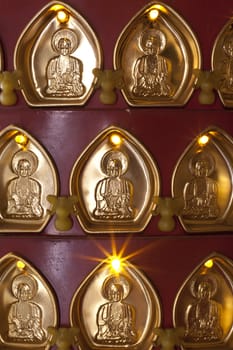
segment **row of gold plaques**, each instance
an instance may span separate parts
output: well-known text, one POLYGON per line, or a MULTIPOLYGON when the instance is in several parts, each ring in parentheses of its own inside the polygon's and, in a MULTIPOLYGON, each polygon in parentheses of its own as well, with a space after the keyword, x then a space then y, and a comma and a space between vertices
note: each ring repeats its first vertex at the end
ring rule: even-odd
MULTIPOLYGON (((102 131, 87 147, 76 161, 71 172, 69 193, 70 207, 67 216, 74 212, 84 231, 89 233, 140 232, 145 229, 155 211, 160 193, 160 181, 159 171, 155 161, 140 142, 125 130, 112 126, 102 131)), ((233 141, 231 137, 217 127, 209 127, 194 139, 181 156, 174 170, 172 178, 172 200, 178 199, 181 206, 179 213, 179 219, 186 232, 194 232, 232 231, 233 222, 233 191, 232 187, 233 169, 233 141)), ((63 197, 59 197, 58 176, 54 163, 43 147, 30 135, 26 131, 11 125, 0 132, 0 142, 1 150, 0 157, 1 175, 0 188, 1 192, 0 211, 0 232, 39 232, 44 228, 53 213, 64 215, 65 204, 63 197), (53 204, 58 210, 51 209, 49 203, 53 204)), ((64 227, 60 231, 68 229, 64 227)))
MULTIPOLYGON (((70 194, 76 204, 77 216, 83 228, 88 232, 118 232, 137 232, 142 231, 151 218, 154 207, 154 197, 159 195, 159 180, 157 168, 151 157, 142 145, 127 132, 118 128, 110 127, 99 135, 88 147, 74 165, 70 179, 70 194), (135 191, 136 187, 141 188, 141 193, 135 191)), ((58 195, 58 176, 54 165, 47 153, 37 142, 33 137, 23 130, 14 126, 10 126, 1 131, 0 138, 1 149, 0 162, 2 173, 0 187, 3 194, 0 207, 0 231, 5 232, 26 232, 41 231, 47 223, 51 213, 49 208, 47 199, 54 204, 58 195)), ((62 211, 61 207, 57 209, 62 211)))
MULTIPOLYGON (((112 90, 120 85, 122 93, 128 104, 135 106, 180 106, 185 104, 190 97, 197 81, 196 72, 201 69, 201 57, 199 45, 195 35, 186 22, 171 7, 159 2, 151 2, 134 16, 125 27, 119 37, 115 46, 113 61, 114 69, 122 75, 123 83, 116 82, 117 77, 110 73, 102 76, 102 88, 107 97, 105 103, 116 100, 111 98, 112 90)), ((99 78, 103 63, 102 52, 99 41, 93 30, 83 17, 68 5, 62 2, 50 2, 32 19, 21 34, 15 47, 14 60, 15 70, 19 79, 19 86, 27 103, 32 106, 52 106, 81 105, 85 104, 91 95, 99 78)), ((218 82, 217 87, 221 100, 225 106, 232 107, 232 35, 232 20, 230 20, 219 34, 214 45, 212 57, 212 70, 216 73, 218 82)), ((11 82, 12 88, 16 88, 15 81, 11 82)), ((1 68, 3 72, 3 60, 1 55, 1 68)), ((4 83, 1 76, 2 88, 4 83)))
MULTIPOLYGON (((16 45, 14 57, 15 70, 21 73, 20 85, 27 103, 33 106, 70 105, 82 105, 86 102, 93 90, 96 79, 93 74, 93 70, 98 71, 102 65, 102 55, 99 42, 95 34, 83 17, 69 6, 61 2, 51 2, 42 9, 30 22, 21 35, 16 45)), ((200 69, 201 61, 199 47, 195 36, 189 27, 181 17, 168 6, 158 3, 151 3, 141 10, 127 25, 120 36, 115 48, 114 57, 114 68, 123 72, 124 80, 122 91, 128 103, 134 106, 169 105, 182 105, 186 103, 193 90, 194 83, 196 79, 193 74, 193 69, 200 69)))
MULTIPOLYGON (((118 265, 114 264, 113 256, 101 262, 86 278, 75 292, 70 305, 70 324, 73 330, 71 344, 75 344, 81 349, 112 349, 112 347, 119 349, 151 349, 157 340, 157 334, 161 334, 158 330, 161 325, 162 313, 160 301, 155 289, 141 271, 126 260, 120 260, 118 265)), ((219 254, 214 253, 207 257, 189 276, 181 287, 174 301, 173 314, 174 331, 182 334, 180 344, 184 349, 229 347, 232 343, 233 323, 233 261, 219 254)), ((51 287, 38 271, 19 256, 10 253, 0 259, 1 293, 0 303, 2 312, 2 320, 0 328, 0 345, 7 349, 25 348, 46 349, 54 342, 54 335, 59 325, 59 315, 56 297, 51 287)), ((68 344, 69 339, 63 338, 64 343, 68 344)))

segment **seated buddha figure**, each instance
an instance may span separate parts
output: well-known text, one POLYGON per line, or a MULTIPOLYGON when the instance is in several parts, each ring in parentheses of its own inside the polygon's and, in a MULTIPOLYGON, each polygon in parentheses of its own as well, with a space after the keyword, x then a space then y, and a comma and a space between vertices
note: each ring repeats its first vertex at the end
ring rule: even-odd
POLYGON ((232 37, 233 32, 231 28, 230 33, 225 37, 223 45, 223 50, 226 58, 223 60, 222 65, 222 74, 223 78, 221 81, 221 90, 224 92, 232 93, 233 89, 233 35, 232 37))
POLYGON ((51 96, 78 97, 83 95, 85 91, 85 88, 82 82, 82 78, 83 66, 81 60, 71 55, 75 51, 78 44, 78 40, 76 34, 72 30, 68 29, 62 29, 54 33, 52 40, 52 46, 54 51, 58 53, 58 56, 52 58, 49 62, 46 69, 47 83, 46 93, 51 96))
POLYGON ((212 298, 217 291, 217 287, 216 280, 209 278, 204 277, 197 283, 193 282, 191 287, 192 293, 195 297, 195 301, 188 306, 186 316, 186 328, 185 335, 186 339, 190 340, 194 342, 211 342, 220 341, 222 337, 223 333, 220 320, 221 318, 221 305, 216 301, 212 298))
POLYGON ((190 160, 189 169, 193 176, 185 185, 183 193, 185 206, 183 211, 183 215, 191 219, 212 219, 217 217, 219 213, 218 202, 217 204, 218 194, 218 185, 216 181, 210 176, 213 172, 215 168, 214 159, 210 155, 206 155, 201 152, 195 156, 190 160))
POLYGON ((166 39, 165 35, 161 30, 153 28, 144 31, 141 36, 140 45, 144 55, 138 58, 134 66, 134 83, 133 92, 135 96, 143 97, 164 96, 171 96, 171 85, 169 82, 169 64, 168 59, 162 56, 161 53, 164 49, 166 45, 166 39))
POLYGON ((125 288, 124 284, 126 283, 126 280, 119 278, 117 282, 114 277, 105 279, 107 280, 104 282, 103 291, 104 297, 109 301, 98 308, 97 321, 98 331, 96 335, 96 339, 99 343, 115 345, 118 344, 125 344, 125 345, 134 343, 137 339, 137 335, 135 329, 135 312, 133 306, 125 302, 124 300, 126 297, 128 287, 125 288))
POLYGON ((41 186, 39 182, 30 176, 36 171, 38 165, 38 161, 37 157, 33 152, 29 151, 19 151, 13 156, 12 163, 12 169, 17 176, 9 181, 7 188, 7 206, 6 215, 9 217, 26 219, 24 218, 41 218, 43 214, 43 209, 41 205, 41 186))
POLYGON ((102 170, 107 176, 103 179, 98 182, 95 191, 96 207, 94 213, 95 216, 99 218, 110 219, 125 219, 132 218, 134 214, 131 202, 132 202, 133 187, 130 181, 123 177, 124 172, 127 170, 127 164, 128 162, 126 156, 122 152, 108 151, 102 159, 102 170))
POLYGON ((12 340, 25 342, 43 341, 45 337, 45 332, 42 326, 42 312, 40 306, 32 301, 36 293, 37 289, 37 285, 35 280, 32 276, 28 275, 17 275, 13 281, 12 286, 12 291, 17 300, 17 301, 11 304, 8 315, 8 337, 12 339, 12 340))

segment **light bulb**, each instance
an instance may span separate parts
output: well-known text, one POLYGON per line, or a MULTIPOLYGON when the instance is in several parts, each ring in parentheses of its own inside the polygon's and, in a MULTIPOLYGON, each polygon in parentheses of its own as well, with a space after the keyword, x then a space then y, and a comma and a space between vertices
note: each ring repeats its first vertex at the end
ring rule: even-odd
POLYGON ((122 138, 119 134, 115 133, 114 133, 112 134, 111 134, 110 138, 110 142, 114 145, 116 146, 121 144, 122 142, 122 138))
POLYGON ((209 141, 209 136, 205 135, 203 135, 199 137, 198 140, 199 145, 202 146, 208 143, 209 141))

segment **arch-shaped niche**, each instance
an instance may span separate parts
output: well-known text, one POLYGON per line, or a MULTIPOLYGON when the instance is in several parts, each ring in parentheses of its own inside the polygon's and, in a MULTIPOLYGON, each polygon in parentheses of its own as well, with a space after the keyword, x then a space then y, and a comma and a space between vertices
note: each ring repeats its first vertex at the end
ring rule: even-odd
POLYGON ((193 232, 232 231, 233 219, 233 192, 232 188, 233 170, 233 141, 230 136, 220 129, 216 127, 209 127, 197 136, 186 149, 178 161, 173 173, 172 184, 172 195, 175 197, 183 198, 184 206, 179 218, 182 225, 187 232, 193 232))
POLYGON ((0 136, 0 145, 1 149, 0 160, 1 175, 0 184, 1 201, 0 202, 0 232, 39 232, 44 228, 50 218, 49 210, 49 204, 46 199, 48 194, 58 195, 58 176, 54 165, 48 154, 36 140, 28 133, 24 130, 15 126, 11 125, 1 131, 0 136))
POLYGON ((20 81, 21 89, 27 103, 32 106, 50 106, 83 105, 88 99, 93 91, 95 78, 92 72, 93 68, 101 68, 102 60, 102 54, 99 42, 95 34, 90 26, 82 16, 65 3, 57 1, 48 3, 29 23, 22 33, 16 45, 14 56, 14 61, 15 69, 21 73, 20 81))
POLYGON ((193 76, 193 69, 200 69, 201 65, 201 56, 199 46, 196 37, 186 22, 170 7, 160 2, 151 2, 133 17, 123 30, 119 37, 114 50, 114 68, 123 71, 124 84, 122 88, 123 95, 128 103, 133 106, 180 106, 185 104, 190 97, 193 91, 196 78, 193 76))
POLYGON ((183 348, 187 349, 202 348, 202 349, 211 348, 230 347, 232 344, 233 320, 233 264, 231 260, 217 253, 213 253, 200 263, 188 277, 183 284, 178 292, 174 302, 173 311, 173 317, 174 327, 180 327, 184 328, 183 348))
POLYGON ((146 277, 134 266, 125 260, 121 269, 117 272, 111 267, 111 261, 106 260, 99 264, 88 276, 77 290, 73 296, 70 308, 70 322, 73 327, 79 327, 78 344, 81 349, 95 350, 100 349, 104 349, 109 350, 113 348, 118 349, 151 349, 155 338, 154 329, 160 327, 161 319, 161 309, 158 295, 146 277), (114 306, 118 307, 118 311, 114 310, 114 306), (117 303, 112 303, 114 299, 117 303), (121 327, 123 323, 126 327, 121 327), (107 319, 106 315, 110 316, 107 319))
POLYGON ((212 52, 212 70, 216 73, 216 77, 218 81, 218 88, 217 90, 220 98, 224 106, 229 107, 233 107, 233 71, 232 67, 233 49, 232 51, 233 43, 233 19, 231 18, 225 25, 220 32, 217 37, 214 44, 212 52))
POLYGON ((31 264, 15 254, 10 253, 0 258, 0 279, 1 277, 0 292, 1 320, 0 329, 0 346, 9 350, 30 348, 37 350, 49 349, 47 329, 50 326, 57 327, 58 323, 58 309, 56 297, 51 287, 48 283, 41 275, 31 264))
POLYGON ((78 196, 77 213, 77 217, 81 225, 86 232, 92 233, 131 232, 140 232, 145 228, 149 221, 155 208, 154 197, 159 195, 160 187, 160 181, 157 167, 149 154, 139 141, 134 138, 131 134, 122 129, 112 126, 101 132, 90 144, 74 164, 70 178, 70 191, 71 195, 78 196))

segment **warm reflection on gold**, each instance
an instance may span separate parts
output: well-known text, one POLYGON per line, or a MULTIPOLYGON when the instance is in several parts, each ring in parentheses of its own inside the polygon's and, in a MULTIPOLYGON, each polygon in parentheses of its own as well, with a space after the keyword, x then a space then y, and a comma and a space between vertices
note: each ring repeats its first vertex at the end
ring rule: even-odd
POLYGON ((224 300, 226 305, 226 312, 224 314, 224 318, 223 316, 221 320, 223 328, 223 329, 227 329, 232 322, 232 296, 226 296, 224 300))
POLYGON ((64 10, 64 6, 59 4, 57 4, 53 5, 50 9, 51 11, 55 11, 56 12, 62 10, 64 10))
POLYGON ((216 131, 210 131, 207 133, 211 134, 211 135, 216 137, 217 133, 216 131))
POLYGON ((218 175, 219 183, 221 183, 221 187, 220 185, 218 189, 219 195, 219 205, 222 206, 225 204, 226 198, 228 198, 229 194, 232 190, 232 185, 228 176, 227 175, 229 174, 225 174, 221 173, 218 175))
POLYGON ((156 10, 159 12, 160 11, 164 13, 167 13, 168 12, 166 8, 160 4, 156 4, 152 6, 149 10, 149 11, 156 10))

